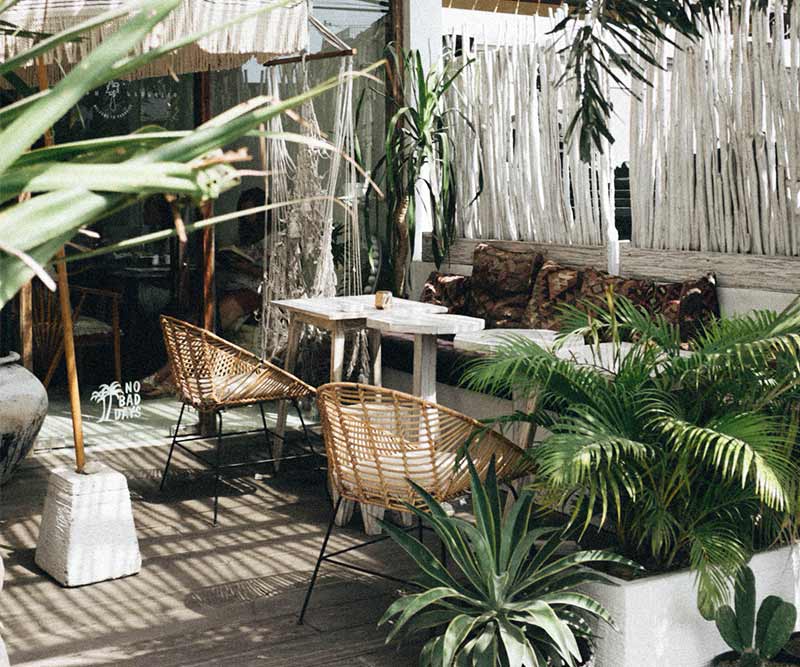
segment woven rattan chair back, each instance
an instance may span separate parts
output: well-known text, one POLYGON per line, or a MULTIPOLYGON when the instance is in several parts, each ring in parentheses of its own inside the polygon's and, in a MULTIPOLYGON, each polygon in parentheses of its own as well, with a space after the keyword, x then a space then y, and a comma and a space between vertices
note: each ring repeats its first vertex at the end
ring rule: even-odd
MULTIPOLYGON (((421 506, 421 500, 406 480, 412 479, 440 502, 463 495, 468 490, 470 481, 467 463, 460 455, 464 446, 481 426, 479 422, 455 411, 401 392, 365 385, 349 383, 330 383, 319 388, 317 394, 331 483, 340 495, 351 500, 399 510, 405 509, 403 502, 421 506)), ((489 431, 474 439, 469 446, 469 454, 481 476, 485 473, 494 455, 498 478, 510 479, 523 474, 527 468, 527 460, 519 447, 498 433, 489 431)))
POLYGON ((183 321, 166 316, 161 316, 162 331, 174 378, 183 402, 203 410, 209 410, 270 400, 302 398, 315 395, 314 389, 291 374, 208 331, 183 321))

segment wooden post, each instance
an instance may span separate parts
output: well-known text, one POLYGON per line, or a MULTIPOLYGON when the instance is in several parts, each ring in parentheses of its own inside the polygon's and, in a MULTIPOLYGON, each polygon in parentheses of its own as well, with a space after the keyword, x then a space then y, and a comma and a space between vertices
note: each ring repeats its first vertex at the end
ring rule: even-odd
MULTIPOLYGON (((202 229, 201 236, 202 260, 202 326, 211 331, 215 331, 216 296, 215 291, 215 230, 213 226, 202 229)), ((195 117, 198 125, 205 123, 211 119, 211 95, 210 72, 202 72, 197 74, 195 89, 195 117)), ((201 412, 199 416, 200 434, 205 435, 214 435, 217 425, 214 413, 201 412)), ((201 213, 204 220, 213 216, 213 204, 209 202, 203 206, 201 213)))
POLYGON ((34 366, 33 353, 33 317, 32 312, 33 308, 32 285, 30 282, 23 286, 19 293, 19 331, 21 347, 20 351, 22 364, 27 370, 32 371, 34 366))
MULTIPOLYGON (((83 472, 85 461, 84 442, 82 426, 82 417, 80 401, 80 393, 75 352, 73 330, 72 309, 70 301, 68 277, 66 265, 64 261, 65 253, 62 247, 57 254, 57 280, 59 296, 60 311, 63 329, 64 349, 75 450, 76 468, 77 472, 83 472)), ((43 61, 40 57, 37 61, 38 88, 42 91, 48 88, 46 71, 43 61)), ((52 131, 48 130, 44 136, 45 146, 52 146, 54 142, 52 131)))

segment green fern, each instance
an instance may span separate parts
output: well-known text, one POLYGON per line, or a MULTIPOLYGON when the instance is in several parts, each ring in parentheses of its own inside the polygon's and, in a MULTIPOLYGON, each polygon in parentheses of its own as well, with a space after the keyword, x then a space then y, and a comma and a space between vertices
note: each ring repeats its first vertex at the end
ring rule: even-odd
POLYGON ((625 554, 655 570, 689 566, 696 572, 700 610, 710 614, 728 597, 732 579, 757 547, 795 534, 794 517, 800 495, 796 452, 800 412, 800 301, 795 301, 781 313, 761 312, 711 322, 691 344, 691 356, 682 351, 676 327, 659 318, 654 319, 624 298, 610 295, 607 307, 581 305, 566 309, 562 336, 579 333, 592 343, 608 341, 619 350, 624 339, 635 342, 613 372, 567 362, 527 340, 510 337, 493 356, 475 361, 465 373, 465 385, 478 390, 515 392, 518 396, 535 397, 536 413, 503 417, 504 425, 544 418, 550 435, 529 453, 538 469, 538 486, 546 488, 556 507, 570 507, 571 522, 585 530, 594 521, 615 534, 625 554))

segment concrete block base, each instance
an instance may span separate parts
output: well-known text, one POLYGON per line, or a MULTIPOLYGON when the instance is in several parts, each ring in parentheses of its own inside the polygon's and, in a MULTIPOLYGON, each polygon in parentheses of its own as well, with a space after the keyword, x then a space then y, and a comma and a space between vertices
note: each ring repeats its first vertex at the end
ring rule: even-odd
POLYGON ((50 475, 35 559, 36 564, 64 586, 74 587, 136 574, 141 568, 141 559, 134 524, 130 497, 126 477, 102 464, 95 464, 90 474, 80 474, 69 468, 54 469, 50 475))

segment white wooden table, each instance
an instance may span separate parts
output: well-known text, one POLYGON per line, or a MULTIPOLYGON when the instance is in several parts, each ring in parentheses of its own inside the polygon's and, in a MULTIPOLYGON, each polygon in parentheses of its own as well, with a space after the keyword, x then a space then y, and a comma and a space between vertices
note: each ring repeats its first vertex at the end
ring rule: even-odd
MULTIPOLYGON (((343 297, 324 297, 278 300, 271 302, 289 313, 288 341, 284 369, 291 373, 295 372, 297 358, 304 325, 310 325, 330 332, 331 340, 330 365, 330 382, 342 381, 344 362, 345 340, 347 332, 367 328, 367 318, 382 312, 374 307, 374 295, 343 297)), ((391 312, 407 315, 415 313, 447 313, 447 307, 401 299, 393 299, 391 312)), ((369 330, 369 335, 372 381, 377 387, 382 385, 381 362, 381 337, 379 331, 369 330)), ((288 404, 284 400, 279 407, 276 430, 281 439, 284 435, 288 404)), ((275 451, 275 459, 280 459, 281 451, 275 451)))
MULTIPOLYGON (((310 325, 330 332, 331 340, 330 365, 330 382, 340 382, 343 376, 345 343, 346 332, 365 329, 367 320, 370 316, 383 312, 374 307, 374 295, 343 297, 324 297, 278 300, 272 302, 289 313, 289 327, 287 349, 284 369, 294 374, 304 325, 310 325)), ((409 317, 417 313, 447 313, 447 307, 395 298, 392 302, 391 312, 409 317)), ((368 330, 371 363, 372 383, 378 386, 382 385, 381 360, 381 333, 376 330, 368 330)), ((281 401, 278 408, 276 432, 279 437, 273 440, 275 464, 277 470, 281 456, 287 416, 288 401, 281 401)), ((366 532, 373 534, 380 529, 376 520, 380 513, 378 508, 362 507, 362 514, 366 532)), ((341 503, 335 522, 340 526, 347 524, 352 516, 355 505, 350 500, 341 503)))
POLYGON ((453 314, 437 314, 422 312, 413 312, 391 309, 373 315, 367 318, 367 327, 378 332, 414 334, 413 394, 427 400, 436 403, 437 337, 441 335, 461 334, 483 330, 485 324, 483 319, 453 314))

